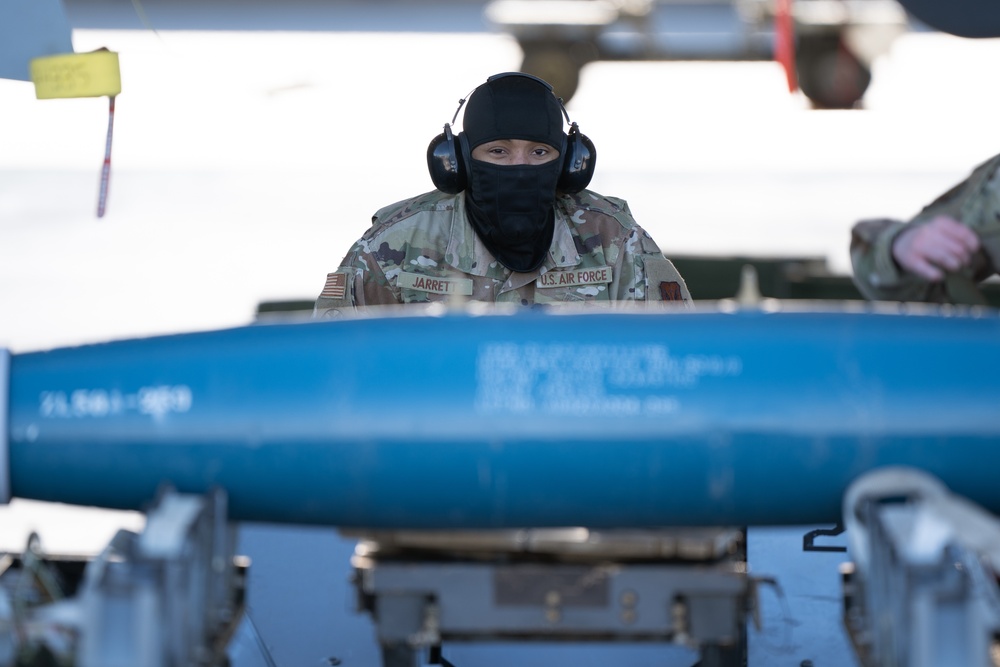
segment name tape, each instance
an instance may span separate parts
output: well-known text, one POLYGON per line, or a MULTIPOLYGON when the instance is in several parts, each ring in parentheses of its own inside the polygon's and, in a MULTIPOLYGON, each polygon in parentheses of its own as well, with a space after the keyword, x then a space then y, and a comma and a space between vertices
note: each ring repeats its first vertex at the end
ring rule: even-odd
POLYGON ((445 278, 405 272, 400 272, 397 281, 397 285, 402 288, 407 288, 432 293, 471 296, 473 292, 473 283, 471 279, 445 278))

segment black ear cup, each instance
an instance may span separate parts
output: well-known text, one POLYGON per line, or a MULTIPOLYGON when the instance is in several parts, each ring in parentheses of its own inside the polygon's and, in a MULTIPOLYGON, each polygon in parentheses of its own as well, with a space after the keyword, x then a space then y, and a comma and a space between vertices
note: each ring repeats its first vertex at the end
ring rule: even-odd
POLYGON ((596 149, 592 141, 585 135, 580 132, 577 123, 573 122, 567 137, 566 146, 561 174, 557 186, 558 190, 565 193, 576 193, 585 189, 592 179, 596 165, 596 149))
POLYGON ((427 150, 427 160, 429 172, 433 183, 437 189, 448 194, 456 194, 466 189, 467 181, 464 165, 453 134, 450 125, 446 124, 444 128, 444 132, 436 136, 430 143, 427 150))

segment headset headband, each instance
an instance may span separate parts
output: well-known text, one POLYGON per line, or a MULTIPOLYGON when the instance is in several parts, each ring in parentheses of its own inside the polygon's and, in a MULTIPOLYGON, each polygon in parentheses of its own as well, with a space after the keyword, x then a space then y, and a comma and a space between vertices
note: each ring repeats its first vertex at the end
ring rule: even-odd
MULTIPOLYGON (((502 78, 513 77, 520 77, 532 80, 540 84, 544 87, 555 97, 554 89, 548 82, 534 75, 520 72, 505 72, 492 75, 486 79, 486 83, 491 83, 502 78)), ((479 87, 477 86, 464 97, 459 100, 458 105, 451 121, 450 125, 454 125, 463 106, 475 91, 479 87)), ((556 97, 558 104, 567 124, 572 127, 576 125, 570 119, 562 97, 556 97)))
MULTIPOLYGON (((544 86, 556 99, 563 116, 570 128, 561 150, 563 163, 558 190, 568 193, 578 192, 586 188, 592 178, 596 165, 596 150, 591 140, 580 132, 576 122, 571 121, 562 99, 556 96, 552 85, 537 76, 520 72, 505 72, 489 76, 486 83, 513 76, 528 78, 544 86)), ((427 149, 427 162, 432 181, 439 190, 451 194, 456 194, 464 190, 468 182, 466 163, 464 136, 456 137, 451 128, 463 106, 478 87, 460 100, 451 122, 444 125, 444 131, 433 139, 427 149)))

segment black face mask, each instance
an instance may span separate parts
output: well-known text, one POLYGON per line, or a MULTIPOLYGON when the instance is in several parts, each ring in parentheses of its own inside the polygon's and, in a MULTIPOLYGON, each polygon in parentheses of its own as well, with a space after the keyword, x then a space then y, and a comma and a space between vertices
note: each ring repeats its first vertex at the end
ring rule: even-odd
POLYGON ((506 267, 517 272, 532 271, 541 265, 550 247, 554 231, 554 207, 556 186, 561 170, 561 160, 557 159, 541 165, 497 165, 473 159, 470 163, 470 185, 466 192, 466 204, 472 226, 489 251, 506 267))

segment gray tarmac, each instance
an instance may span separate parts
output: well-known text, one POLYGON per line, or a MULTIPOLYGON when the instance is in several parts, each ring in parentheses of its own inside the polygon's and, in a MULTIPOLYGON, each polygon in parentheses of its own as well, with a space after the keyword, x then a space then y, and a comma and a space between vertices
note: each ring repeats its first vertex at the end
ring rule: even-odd
MULTIPOLYGON (((120 29, 82 27, 73 32, 77 52, 105 46, 120 52, 124 92, 117 99, 110 192, 106 217, 95 217, 107 122, 106 98, 35 101, 30 83, 0 80, 0 309, 5 315, 0 344, 16 352, 132 336, 234 326, 250 321, 260 301, 312 298, 378 207, 432 188, 423 159, 427 143, 453 115, 459 99, 491 73, 518 68, 521 52, 512 37, 484 29, 475 2, 431 4, 412 32, 120 29), (415 31, 458 19, 467 30, 415 31)), ((800 94, 788 94, 780 68, 772 62, 604 62, 587 65, 568 113, 597 144, 600 159, 593 189, 624 198, 667 255, 824 256, 834 272, 849 273, 847 249, 851 224, 863 216, 909 216, 998 149, 998 131, 991 115, 1000 93, 991 83, 1000 43, 917 32, 901 38, 874 66, 875 79, 860 111, 815 111, 800 94)), ((340 4, 350 25, 369 25, 402 7, 401 3, 340 4)), ((91 3, 73 2, 71 18, 91 3)), ((156 27, 155 4, 143 6, 156 27)))

